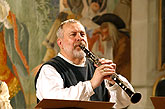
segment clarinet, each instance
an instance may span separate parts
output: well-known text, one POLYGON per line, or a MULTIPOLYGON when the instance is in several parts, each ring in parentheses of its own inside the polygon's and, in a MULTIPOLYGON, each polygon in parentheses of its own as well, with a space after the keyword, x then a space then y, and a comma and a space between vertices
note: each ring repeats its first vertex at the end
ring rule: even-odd
MULTIPOLYGON (((142 95, 139 93, 135 93, 124 84, 122 80, 121 80, 117 74, 112 74, 111 77, 123 90, 127 93, 130 98, 131 102, 135 104, 136 103, 140 101, 142 95)), ((102 65, 99 61, 99 58, 96 56, 90 51, 82 44, 80 44, 79 47, 86 53, 87 57, 89 57, 95 64, 99 66, 102 65)))

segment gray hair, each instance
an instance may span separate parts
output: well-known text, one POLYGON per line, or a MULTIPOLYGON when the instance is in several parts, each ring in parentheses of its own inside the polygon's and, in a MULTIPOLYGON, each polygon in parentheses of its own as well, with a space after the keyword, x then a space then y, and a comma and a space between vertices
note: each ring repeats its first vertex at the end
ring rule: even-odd
POLYGON ((108 21, 109 30, 109 34, 112 38, 112 42, 113 46, 116 45, 117 41, 118 43, 119 38, 118 31, 115 25, 109 22, 108 21))
POLYGON ((78 20, 73 19, 69 19, 64 21, 60 24, 60 25, 58 29, 56 34, 58 38, 63 38, 63 34, 64 30, 63 32, 63 27, 65 24, 72 23, 78 23, 82 25, 78 20))

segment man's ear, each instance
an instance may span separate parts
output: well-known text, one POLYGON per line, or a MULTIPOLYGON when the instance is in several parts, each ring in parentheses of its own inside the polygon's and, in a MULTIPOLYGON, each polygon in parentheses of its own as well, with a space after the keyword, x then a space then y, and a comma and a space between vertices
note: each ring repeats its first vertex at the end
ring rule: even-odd
POLYGON ((57 41, 58 46, 61 48, 63 48, 62 43, 62 39, 60 38, 58 38, 57 41))

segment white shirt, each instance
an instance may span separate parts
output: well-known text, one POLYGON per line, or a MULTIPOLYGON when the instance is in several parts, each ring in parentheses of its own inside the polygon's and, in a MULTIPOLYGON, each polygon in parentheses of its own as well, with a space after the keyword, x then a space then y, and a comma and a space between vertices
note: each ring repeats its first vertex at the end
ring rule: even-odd
MULTIPOLYGON (((37 90, 36 91, 36 95, 39 100, 46 99, 56 99, 75 100, 89 101, 91 96, 95 93, 94 92, 92 88, 91 83, 90 81, 79 82, 78 84, 74 86, 70 86, 69 88, 64 88, 64 84, 63 80, 61 76, 56 70, 53 66, 49 65, 44 65, 41 69, 39 76, 37 80, 36 86, 37 90)), ((110 102, 114 102, 115 103, 114 108, 118 108, 127 106, 131 103, 130 100, 130 99, 126 93, 116 84, 110 87, 108 83, 108 80, 105 80, 105 83, 108 90, 110 94, 111 98, 110 97, 110 102)), ((131 85, 123 76, 119 75, 120 79, 132 90, 133 90, 133 87, 131 85)), ((66 61, 73 65, 78 66, 82 66, 82 68, 85 64, 85 62, 81 65, 77 65, 73 64, 70 60, 67 59, 59 53, 58 55, 66 61)))

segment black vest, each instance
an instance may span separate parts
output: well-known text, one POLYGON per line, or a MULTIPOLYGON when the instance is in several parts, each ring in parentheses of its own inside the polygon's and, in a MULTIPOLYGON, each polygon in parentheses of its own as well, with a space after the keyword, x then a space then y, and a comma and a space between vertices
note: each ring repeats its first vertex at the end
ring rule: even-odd
MULTIPOLYGON (((91 80, 92 77, 95 70, 95 68, 93 62, 92 62, 88 59, 86 59, 85 67, 81 67, 75 66, 65 61, 65 60, 58 56, 54 57, 56 58, 53 58, 49 61, 42 65, 42 66, 46 64, 48 64, 54 67, 61 76, 64 82, 64 88, 72 86, 74 86, 80 81, 85 82, 83 81, 91 80)), ((105 83, 103 81, 102 84, 98 87, 95 89, 94 90, 95 94, 90 97, 90 100, 95 101, 109 101, 108 91, 105 87, 105 83)), ((40 71, 40 70, 39 70, 35 78, 35 87, 36 85, 37 79, 39 75, 40 71)), ((39 68, 41 69, 43 67, 39 68)))

